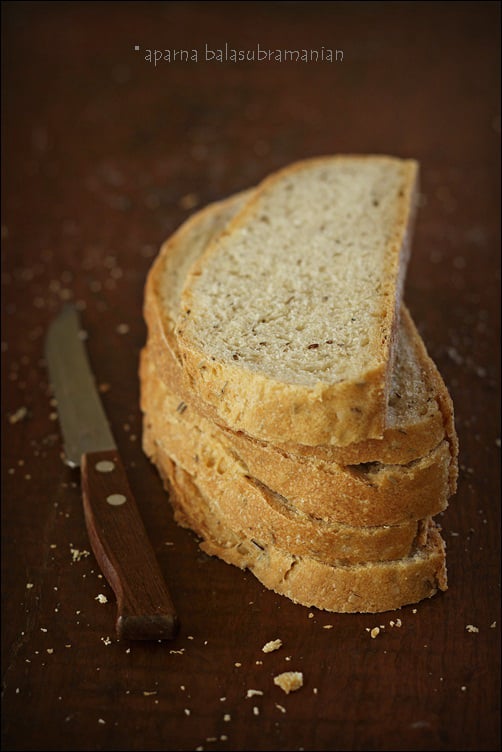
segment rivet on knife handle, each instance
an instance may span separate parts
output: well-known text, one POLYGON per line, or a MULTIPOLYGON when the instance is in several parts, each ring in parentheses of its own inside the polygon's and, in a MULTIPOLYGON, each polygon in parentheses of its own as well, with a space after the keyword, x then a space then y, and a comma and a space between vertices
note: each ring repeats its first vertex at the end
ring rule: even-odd
POLYGON ((82 483, 85 518, 91 545, 100 567, 114 591, 117 601, 117 635, 121 638, 134 640, 169 639, 174 637, 178 629, 178 620, 173 604, 142 522, 117 450, 105 450, 84 454, 81 463, 82 483))

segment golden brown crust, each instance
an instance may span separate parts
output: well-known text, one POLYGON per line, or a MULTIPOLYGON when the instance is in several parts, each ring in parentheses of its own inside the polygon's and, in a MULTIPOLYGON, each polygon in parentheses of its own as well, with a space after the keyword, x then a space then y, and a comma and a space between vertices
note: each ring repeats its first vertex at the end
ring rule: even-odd
POLYGON ((214 499, 220 515, 231 528, 238 530, 247 537, 256 537, 268 544, 275 544, 294 555, 306 555, 329 563, 373 561, 401 558, 408 555, 418 538, 423 534, 424 522, 420 520, 409 520, 391 525, 371 526, 355 526, 338 523, 326 523, 315 517, 300 512, 285 499, 254 479, 246 476, 238 462, 215 442, 209 442, 201 432, 172 416, 172 421, 167 422, 149 409, 146 397, 143 401, 145 418, 143 431, 149 442, 154 444, 194 478, 204 494, 214 499))
POLYGON ((402 560, 359 565, 334 567, 307 557, 294 556, 273 545, 265 546, 258 541, 246 538, 229 527, 214 509, 213 500, 203 497, 191 476, 175 465, 167 455, 149 443, 147 438, 145 448, 159 469, 169 492, 177 520, 182 525, 191 528, 202 540, 200 546, 202 550, 242 569, 248 568, 264 586, 304 606, 345 613, 365 612, 372 613, 394 610, 433 596, 439 591, 447 591, 447 578, 444 543, 435 524, 431 522, 428 529, 426 542, 410 557, 402 560))
POLYGON ((287 499, 290 505, 299 512, 327 523, 338 523, 356 526, 372 526, 391 525, 435 515, 446 508, 449 494, 449 467, 452 461, 448 442, 444 440, 428 455, 406 466, 394 465, 355 465, 346 467, 309 457, 292 457, 269 446, 265 449, 260 445, 244 437, 226 432, 200 415, 192 406, 172 389, 158 375, 153 354, 147 346, 141 355, 140 378, 143 409, 149 421, 156 426, 156 436, 168 446, 177 434, 189 433, 188 445, 196 434, 209 447, 226 455, 245 476, 252 477, 287 499))
POLYGON ((386 372, 382 366, 367 374, 363 382, 353 383, 345 382, 328 386, 320 384, 317 390, 300 385, 274 381, 264 374, 245 372, 229 363, 213 362, 211 358, 186 344, 181 353, 183 366, 192 390, 197 392, 200 399, 213 407, 219 419, 234 431, 243 431, 264 441, 277 442, 288 436, 290 441, 312 445, 332 443, 343 447, 365 437, 381 437, 384 430, 384 414, 380 406, 386 400, 385 393, 386 372))

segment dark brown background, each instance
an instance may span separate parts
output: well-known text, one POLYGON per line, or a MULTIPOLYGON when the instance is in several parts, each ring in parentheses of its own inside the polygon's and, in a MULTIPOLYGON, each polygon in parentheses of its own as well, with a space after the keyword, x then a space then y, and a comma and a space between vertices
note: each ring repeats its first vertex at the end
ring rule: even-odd
POLYGON ((3 215, 2 219, 3 535, 3 749, 17 750, 499 750, 500 666, 499 202, 500 198, 499 3, 39 3, 3 3, 3 215), (189 204, 201 205, 253 184, 273 169, 302 157, 335 152, 381 152, 420 159, 423 197, 407 281, 406 301, 453 395, 461 447, 459 490, 441 521, 447 543, 450 590, 417 607, 380 615, 337 615, 305 609, 267 591, 251 575, 199 554, 194 535, 175 526, 157 475, 141 452, 137 373, 138 354, 146 334, 141 312, 144 278, 161 242, 189 213, 189 204), (73 563, 70 548, 89 549, 82 514, 78 474, 61 463, 61 438, 50 401, 43 359, 43 336, 49 322, 67 298, 81 302, 90 355, 107 410, 153 545, 179 610, 183 628, 175 643, 126 645, 115 640, 113 597, 92 556, 73 563), (337 48, 345 51, 342 64, 213 63, 148 65, 144 49, 220 47, 227 41, 235 48, 337 48), (288 668, 304 671, 304 689, 287 697, 272 682, 273 675, 288 668), (261 645, 280 636, 284 649, 264 656, 261 645), (366 628, 385 625, 378 639, 371 639, 366 628), (248 688, 263 690, 263 696, 245 699, 248 688), (108 596, 107 605, 95 601, 99 592, 108 596), (402 628, 389 626, 399 616, 402 628))

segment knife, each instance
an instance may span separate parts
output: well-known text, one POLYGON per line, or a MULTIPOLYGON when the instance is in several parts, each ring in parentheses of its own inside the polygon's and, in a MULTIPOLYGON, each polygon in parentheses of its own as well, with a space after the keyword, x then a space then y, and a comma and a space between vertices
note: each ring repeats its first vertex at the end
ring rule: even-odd
POLYGON ((85 521, 92 549, 102 571, 114 591, 117 602, 116 632, 119 638, 134 640, 173 639, 179 627, 178 618, 169 592, 147 535, 127 479, 125 470, 99 398, 83 341, 78 313, 72 304, 67 304, 49 326, 45 343, 45 355, 64 440, 65 462, 72 467, 80 466, 85 521))

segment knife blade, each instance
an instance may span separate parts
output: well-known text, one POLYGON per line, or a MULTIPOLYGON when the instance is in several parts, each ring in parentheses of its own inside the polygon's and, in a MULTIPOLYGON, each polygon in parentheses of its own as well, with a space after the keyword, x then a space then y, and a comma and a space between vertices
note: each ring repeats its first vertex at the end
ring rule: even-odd
POLYGON ((84 515, 91 546, 100 567, 116 596, 117 606, 116 632, 119 638, 134 640, 171 639, 177 635, 179 621, 171 597, 146 532, 98 393, 83 340, 78 312, 72 304, 67 304, 49 326, 45 342, 45 355, 63 436, 66 463, 72 467, 80 466, 84 515))

